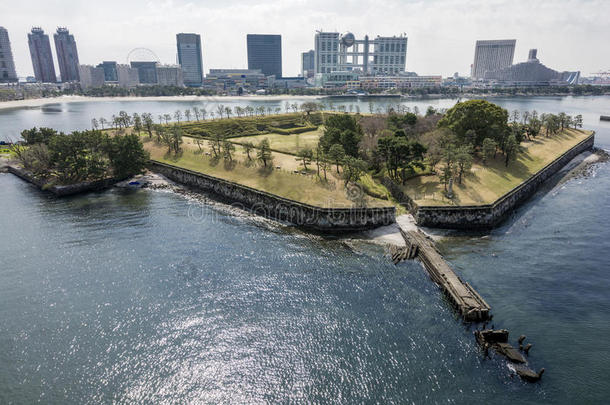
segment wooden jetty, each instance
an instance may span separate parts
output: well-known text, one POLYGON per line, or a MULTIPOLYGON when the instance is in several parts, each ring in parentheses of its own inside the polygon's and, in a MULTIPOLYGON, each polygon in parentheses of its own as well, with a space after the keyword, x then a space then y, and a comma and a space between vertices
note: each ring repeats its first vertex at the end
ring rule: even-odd
POLYGON ((396 253, 393 257, 394 262, 410 258, 418 257, 424 265, 433 281, 437 283, 456 307, 464 320, 478 322, 487 320, 490 316, 490 307, 485 301, 469 284, 456 275, 436 249, 432 242, 421 231, 408 231, 406 232, 401 229, 401 233, 406 242, 407 247, 396 253))

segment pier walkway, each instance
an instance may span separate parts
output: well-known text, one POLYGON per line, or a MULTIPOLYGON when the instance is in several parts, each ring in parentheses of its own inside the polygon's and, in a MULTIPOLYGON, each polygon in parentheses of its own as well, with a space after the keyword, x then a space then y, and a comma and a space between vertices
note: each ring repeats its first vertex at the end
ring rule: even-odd
POLYGON ((417 257, 421 260, 433 281, 437 283, 445 293, 454 306, 455 305, 464 320, 477 322, 489 319, 491 308, 479 294, 466 282, 456 275, 436 249, 433 243, 420 230, 409 230, 405 231, 401 229, 401 233, 407 245, 405 259, 417 257))

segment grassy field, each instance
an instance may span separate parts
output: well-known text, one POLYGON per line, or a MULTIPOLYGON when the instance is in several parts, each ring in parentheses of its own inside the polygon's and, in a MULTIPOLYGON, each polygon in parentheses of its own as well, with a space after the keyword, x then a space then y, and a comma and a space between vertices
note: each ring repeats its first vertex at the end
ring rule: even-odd
POLYGON ((300 134, 287 135, 277 134, 270 134, 232 138, 231 141, 237 143, 241 143, 249 141, 254 143, 256 145, 263 139, 267 138, 269 140, 271 148, 275 150, 291 154, 295 154, 302 149, 308 148, 315 150, 319 140, 323 133, 323 129, 321 128, 314 131, 305 132, 300 134))
POLYGON ((499 155, 493 160, 484 166, 479 162, 474 163, 471 172, 463 180, 463 184, 454 183, 454 191, 455 197, 452 201, 444 197, 444 187, 439 178, 435 175, 417 177, 407 181, 404 190, 419 206, 458 205, 481 205, 490 204, 517 186, 572 147, 590 135, 590 131, 570 129, 548 138, 541 135, 533 141, 526 141, 521 144, 521 150, 516 160, 505 166, 504 157, 499 155))
MULTIPOLYGON (((304 203, 322 207, 351 207, 355 204, 347 197, 342 181, 329 171, 328 176, 328 183, 321 182, 315 174, 315 165, 311 165, 307 175, 300 174, 303 170, 292 155, 273 153, 273 170, 265 169, 258 163, 249 161, 240 146, 236 146, 233 164, 226 164, 224 160, 214 159, 210 154, 210 149, 206 142, 202 142, 201 151, 192 138, 184 137, 183 153, 178 157, 167 154, 167 148, 145 138, 144 146, 151 153, 151 159, 203 173, 304 203)), ((390 202, 366 196, 366 205, 374 207, 391 206, 390 202)), ((252 155, 254 159, 255 151, 252 155)))

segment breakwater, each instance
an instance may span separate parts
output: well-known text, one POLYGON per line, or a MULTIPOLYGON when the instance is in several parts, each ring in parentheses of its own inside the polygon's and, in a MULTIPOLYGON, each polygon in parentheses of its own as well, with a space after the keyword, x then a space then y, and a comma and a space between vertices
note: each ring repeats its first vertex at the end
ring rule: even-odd
POLYGON ((159 173, 176 182, 218 195, 232 204, 250 210, 256 214, 266 217, 289 222, 305 228, 323 231, 356 231, 369 229, 390 224, 395 222, 395 207, 370 208, 366 207, 340 208, 330 208, 318 207, 302 203, 242 185, 197 172, 156 161, 150 161, 149 167, 153 171, 159 173))
POLYGON ((534 194, 541 184, 555 174, 576 156, 583 152, 593 148, 595 132, 557 158, 520 185, 501 197, 493 203, 488 205, 468 206, 421 206, 413 205, 414 216, 418 225, 430 227, 457 229, 490 229, 502 222, 511 212, 534 194))

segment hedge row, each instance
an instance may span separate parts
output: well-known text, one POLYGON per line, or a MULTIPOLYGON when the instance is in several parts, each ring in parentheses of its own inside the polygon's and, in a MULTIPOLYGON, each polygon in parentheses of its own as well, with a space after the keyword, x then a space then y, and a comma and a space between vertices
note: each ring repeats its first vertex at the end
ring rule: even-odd
POLYGON ((270 127, 268 128, 269 132, 285 135, 297 134, 305 132, 313 131, 317 129, 317 126, 300 126, 302 127, 297 127, 285 129, 283 128, 274 127, 270 127))
POLYGON ((182 123, 181 126, 185 133, 190 136, 201 137, 209 137, 213 135, 220 135, 227 138, 236 137, 258 135, 274 132, 285 134, 299 133, 316 129, 322 122, 322 113, 312 113, 308 116, 298 113, 287 114, 233 118, 182 123), (298 128, 297 132, 283 132, 293 130, 298 128))

